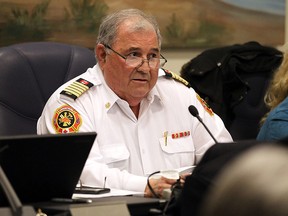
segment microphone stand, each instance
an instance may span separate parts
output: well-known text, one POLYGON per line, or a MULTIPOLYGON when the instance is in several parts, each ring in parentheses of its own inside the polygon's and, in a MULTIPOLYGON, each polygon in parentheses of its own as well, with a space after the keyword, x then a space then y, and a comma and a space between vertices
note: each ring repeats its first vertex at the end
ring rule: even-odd
POLYGON ((0 164, 0 183, 8 201, 10 205, 10 208, 0 208, 0 215, 3 216, 35 216, 36 214, 32 206, 22 206, 22 204, 14 190, 12 186, 2 168, 0 164))
POLYGON ((199 113, 197 109, 194 105, 190 105, 188 108, 189 111, 191 115, 197 118, 199 122, 203 125, 205 129, 209 134, 217 145, 218 142, 211 132, 203 121, 201 117, 200 118, 199 113))
POLYGON ((205 128, 206 130, 212 138, 217 145, 218 142, 214 136, 213 136, 211 132, 206 125, 206 123, 205 125, 202 119, 198 114, 196 117, 205 128))

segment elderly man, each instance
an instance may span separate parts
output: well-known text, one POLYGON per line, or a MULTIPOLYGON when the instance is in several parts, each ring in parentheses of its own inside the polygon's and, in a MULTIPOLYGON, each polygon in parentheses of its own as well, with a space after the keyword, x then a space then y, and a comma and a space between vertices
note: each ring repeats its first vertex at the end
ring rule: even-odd
POLYGON ((81 75, 60 87, 49 99, 38 122, 37 129, 39 134, 54 133, 87 132, 94 131, 98 134, 81 176, 81 182, 90 185, 103 186, 105 178, 107 187, 145 192, 146 197, 161 196, 163 189, 172 187, 176 180, 163 177, 150 179, 147 186, 147 176, 155 171, 175 169, 196 164, 207 149, 215 143, 207 132, 197 119, 192 117, 188 110, 189 104, 197 107, 200 116, 219 142, 228 142, 232 140, 221 119, 209 109, 193 89, 186 86, 186 82, 172 73, 162 69, 167 60, 161 55, 161 37, 158 25, 154 18, 136 9, 126 9, 108 16, 104 19, 100 27, 95 52, 98 63, 81 75))

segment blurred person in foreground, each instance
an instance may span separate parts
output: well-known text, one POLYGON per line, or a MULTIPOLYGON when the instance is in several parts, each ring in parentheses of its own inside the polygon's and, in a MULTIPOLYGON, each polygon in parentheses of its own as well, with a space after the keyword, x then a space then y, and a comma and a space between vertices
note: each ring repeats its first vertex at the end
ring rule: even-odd
POLYGON ((231 163, 227 166, 215 181, 211 191, 209 191, 203 204, 199 215, 202 216, 254 216, 258 215, 265 216, 283 216, 288 215, 288 195, 288 151, 287 147, 274 143, 265 143, 267 144, 258 145, 243 153, 231 163))
POLYGON ((158 25, 154 18, 137 9, 126 9, 107 16, 100 26, 95 52, 97 63, 93 68, 89 68, 86 72, 60 87, 49 99, 38 122, 37 127, 38 134, 57 133, 88 132, 94 131, 98 134, 80 178, 81 183, 96 186, 103 186, 106 179, 106 187, 143 192, 148 197, 156 196, 161 197, 164 189, 170 188, 177 180, 164 177, 146 179, 150 174, 158 171, 176 169, 197 164, 207 149, 215 143, 201 123, 189 113, 188 108, 191 104, 197 108, 202 119, 219 142, 230 142, 232 138, 221 120, 189 86, 187 82, 177 75, 162 68, 167 61, 161 54, 161 37, 158 25))

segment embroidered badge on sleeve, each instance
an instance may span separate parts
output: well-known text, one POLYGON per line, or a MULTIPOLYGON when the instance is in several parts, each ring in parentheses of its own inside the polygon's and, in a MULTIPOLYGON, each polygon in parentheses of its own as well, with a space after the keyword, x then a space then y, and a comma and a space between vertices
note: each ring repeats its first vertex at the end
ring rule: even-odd
POLYGON ((212 116, 214 115, 213 111, 208 105, 205 100, 201 98, 198 94, 196 94, 197 98, 200 102, 206 111, 212 116))
POLYGON ((76 110, 71 107, 67 105, 65 105, 56 109, 55 113, 53 117, 53 123, 52 121, 55 130, 57 134, 66 133, 71 133, 78 132, 79 129, 82 123, 82 120, 80 115, 76 110))

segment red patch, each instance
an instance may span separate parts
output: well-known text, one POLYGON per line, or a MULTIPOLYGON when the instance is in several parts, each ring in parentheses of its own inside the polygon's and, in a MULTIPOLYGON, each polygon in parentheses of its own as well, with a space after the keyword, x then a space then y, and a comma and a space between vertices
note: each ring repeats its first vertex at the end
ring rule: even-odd
POLYGON ((197 98, 200 102, 206 111, 212 116, 214 115, 213 111, 208 105, 204 99, 202 99, 197 93, 197 96, 196 94, 197 98))
POLYGON ((82 123, 82 120, 80 115, 76 110, 71 107, 67 105, 65 105, 57 108, 53 117, 53 125, 56 132, 57 133, 61 134, 62 133, 71 133, 78 132, 80 127, 82 123))

